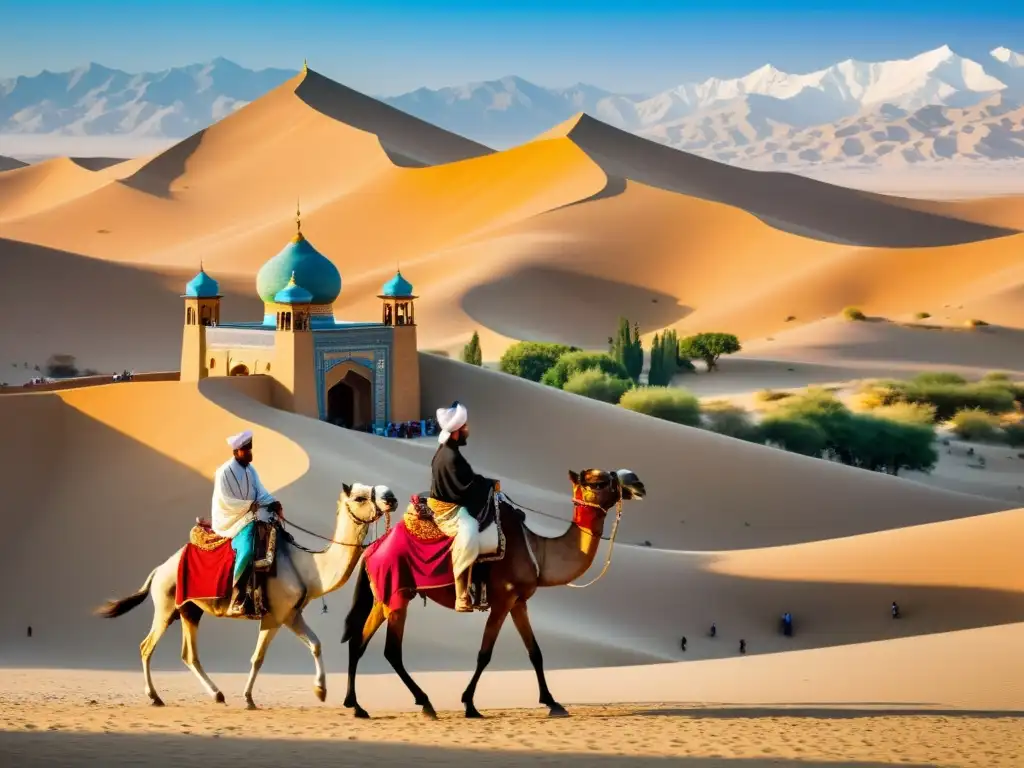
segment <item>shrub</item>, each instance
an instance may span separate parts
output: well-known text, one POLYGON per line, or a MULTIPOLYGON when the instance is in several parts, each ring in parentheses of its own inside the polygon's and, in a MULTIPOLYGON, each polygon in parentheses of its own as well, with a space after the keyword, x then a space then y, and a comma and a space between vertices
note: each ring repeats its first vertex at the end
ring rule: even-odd
POLYGON ((689 426, 700 426, 700 404, 696 397, 684 389, 663 387, 648 387, 637 387, 624 393, 619 403, 624 408, 658 418, 689 426))
POLYGON ((982 378, 983 382, 997 383, 1010 382, 1011 378, 1010 374, 1003 372, 993 371, 985 374, 982 378))
POLYGON ((931 425, 935 423, 936 408, 930 404, 920 403, 897 403, 892 405, 882 406, 873 410, 872 415, 878 418, 883 418, 888 420, 906 424, 931 425))
POLYGON ((931 317, 930 313, 922 311, 914 314, 915 319, 920 320, 927 319, 931 317))
POLYGON ((564 354, 575 349, 562 344, 541 342, 525 341, 510 346, 501 357, 499 364, 499 369, 504 372, 536 382, 540 381, 543 376, 557 361, 564 354))
POLYGON ((789 392, 777 391, 770 389, 759 390, 755 395, 755 399, 760 402, 766 403, 777 402, 792 397, 793 393, 789 392))
POLYGON ((990 324, 982 320, 973 318, 966 321, 965 325, 972 328, 983 327, 987 326, 990 324))
POLYGON ((625 393, 635 385, 628 379, 611 376, 599 370, 590 369, 574 373, 563 386, 564 391, 612 404, 617 404, 625 393))
POLYGON ((955 413, 948 423, 951 429, 960 439, 982 442, 995 442, 1002 436, 1000 429, 1000 421, 997 416, 978 409, 964 409, 955 413))
POLYGON ((759 431, 750 414, 743 408, 726 401, 715 401, 703 404, 702 408, 704 425, 710 430, 722 435, 754 442, 760 442, 760 436, 759 431))
POLYGON ((1013 410, 1015 401, 1019 399, 1023 393, 1017 390, 1016 386, 997 382, 986 382, 966 384, 956 383, 933 383, 916 380, 910 382, 888 381, 871 382, 862 389, 861 404, 868 409, 904 403, 914 403, 935 406, 937 421, 948 421, 960 409, 978 409, 993 413, 1003 413, 1013 410))
POLYGON ((704 361, 709 372, 717 368, 718 359, 724 354, 732 354, 742 350, 738 337, 732 334, 720 333, 701 333, 681 339, 678 346, 679 351, 678 356, 683 359, 700 359, 704 361))
POLYGON ((630 379, 629 375, 624 366, 607 354, 582 351, 566 352, 558 358, 554 365, 545 372, 541 379, 541 383, 563 389, 568 380, 574 375, 583 371, 596 370, 615 378, 630 379))
POLYGON ((482 351, 478 334, 475 330, 470 340, 463 349, 462 356, 462 361, 477 366, 482 366, 482 351))
POLYGON ((843 310, 842 314, 845 319, 849 321, 863 321, 867 319, 865 314, 858 308, 854 307, 847 307, 843 310))
POLYGON ((963 385, 967 383, 966 379, 958 374, 947 372, 927 372, 916 375, 912 380, 913 383, 924 386, 933 385, 963 385))
POLYGON ((652 341, 648 374, 648 384, 652 386, 667 386, 681 369, 690 369, 686 372, 693 372, 693 367, 689 360, 681 361, 679 357, 679 341, 675 331, 670 330, 664 332, 662 336, 655 335, 652 341))
POLYGON ((1003 432, 1003 437, 1005 441, 1009 446, 1016 447, 1024 446, 1024 422, 1017 421, 1017 422, 1004 423, 1002 428, 1003 432))
POLYGON ((766 443, 776 445, 785 450, 807 456, 820 457, 827 447, 827 435, 821 427, 808 419, 781 414, 774 414, 763 419, 760 425, 760 437, 766 443))

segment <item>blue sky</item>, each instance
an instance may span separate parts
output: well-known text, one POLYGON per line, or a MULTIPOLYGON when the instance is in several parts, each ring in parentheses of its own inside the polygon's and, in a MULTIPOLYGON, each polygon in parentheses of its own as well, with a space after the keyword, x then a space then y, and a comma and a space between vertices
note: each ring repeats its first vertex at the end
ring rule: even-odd
POLYGON ((946 44, 965 56, 982 59, 991 48, 1001 45, 1024 52, 1024 0, 959 2, 863 1, 696 2, 656 0, 479 0, 473 2, 309 0, 293 2, 157 0, 0 0, 0 77, 70 69, 90 60, 129 71, 150 71, 224 56, 250 68, 275 67, 299 68, 305 56, 313 69, 365 92, 387 96, 423 86, 436 87, 515 74, 543 85, 560 86, 582 81, 620 92, 648 92, 712 76, 735 77, 769 62, 786 71, 807 72, 846 58, 873 60, 904 57, 946 44))

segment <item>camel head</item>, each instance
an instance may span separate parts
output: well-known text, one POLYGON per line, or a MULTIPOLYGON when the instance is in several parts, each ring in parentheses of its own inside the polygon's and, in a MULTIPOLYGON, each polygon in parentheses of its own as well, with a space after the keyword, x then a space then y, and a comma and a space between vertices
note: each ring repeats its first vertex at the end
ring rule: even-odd
POLYGON ((578 473, 569 470, 569 478, 573 485, 574 498, 579 498, 604 510, 610 509, 620 501, 641 500, 646 496, 645 486, 635 473, 630 470, 622 469, 613 472, 596 469, 587 469, 578 473))
POLYGON ((389 487, 383 485, 371 486, 356 483, 352 485, 344 484, 338 502, 338 513, 347 512, 351 519, 358 524, 368 525, 385 516, 389 517, 398 505, 398 499, 389 487))

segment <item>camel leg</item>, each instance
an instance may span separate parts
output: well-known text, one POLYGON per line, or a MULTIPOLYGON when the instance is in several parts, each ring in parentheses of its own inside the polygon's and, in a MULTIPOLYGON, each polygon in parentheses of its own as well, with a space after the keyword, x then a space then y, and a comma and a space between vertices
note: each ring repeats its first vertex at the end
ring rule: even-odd
POLYGON ((421 707, 423 715, 430 719, 437 719, 437 715, 427 695, 413 680, 404 666, 402 650, 405 622, 408 614, 406 609, 391 612, 387 620, 387 631, 384 655, 402 681, 413 695, 415 703, 421 707))
POLYGON ((185 664, 195 675, 209 694, 213 697, 216 703, 225 703, 224 695, 206 674, 199 660, 198 649, 198 624, 203 612, 189 604, 182 607, 180 614, 182 625, 182 659, 185 664))
POLYGON ((177 617, 172 598, 168 600, 166 596, 153 592, 154 615, 150 631, 140 645, 140 651, 145 681, 146 693, 154 706, 164 706, 164 702, 156 692, 151 673, 151 657, 156 647, 163 635, 177 617))
POLYGON ((253 710, 257 708, 252 697, 252 693, 255 681, 264 661, 269 646, 279 630, 281 625, 268 615, 261 620, 260 629, 255 650, 251 659, 251 669, 247 681, 244 693, 247 709, 253 710))
POLYGON ((554 699, 548 688, 543 668, 543 657, 531 626, 525 601, 519 601, 511 608, 511 618, 523 641, 537 676, 540 695, 540 703, 549 707, 549 715, 553 717, 566 717, 568 713, 563 706, 554 699))
POLYGON ((301 613, 296 611, 286 625, 309 649, 314 659, 316 680, 314 690, 316 696, 322 703, 326 698, 326 677, 322 659, 322 652, 320 640, 305 620, 301 613))
POLYGON ((477 685, 481 676, 491 659, 494 645, 509 611, 509 606, 505 604, 497 605, 492 602, 490 613, 487 620, 474 674, 463 694, 461 700, 465 707, 465 714, 467 718, 479 718, 483 717, 476 708, 473 701, 477 685))
POLYGON ((354 635, 349 639, 349 655, 347 689, 343 705, 347 708, 354 709, 354 717, 362 719, 369 718, 369 714, 358 704, 356 696, 355 685, 356 673, 359 661, 373 637, 384 621, 384 609, 382 604, 374 602, 366 619, 361 633, 358 637, 354 635))

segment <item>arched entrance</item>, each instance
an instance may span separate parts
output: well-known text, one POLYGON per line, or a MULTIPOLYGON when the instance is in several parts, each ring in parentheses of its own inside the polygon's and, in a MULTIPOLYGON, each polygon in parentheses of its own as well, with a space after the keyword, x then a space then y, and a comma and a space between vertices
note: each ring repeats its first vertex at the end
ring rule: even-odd
POLYGON ((331 423, 351 429, 363 429, 372 425, 372 401, 370 380, 355 370, 349 369, 327 392, 327 420, 331 423))
POLYGON ((237 364, 231 368, 229 374, 231 376, 249 376, 249 371, 248 367, 244 364, 237 364))

